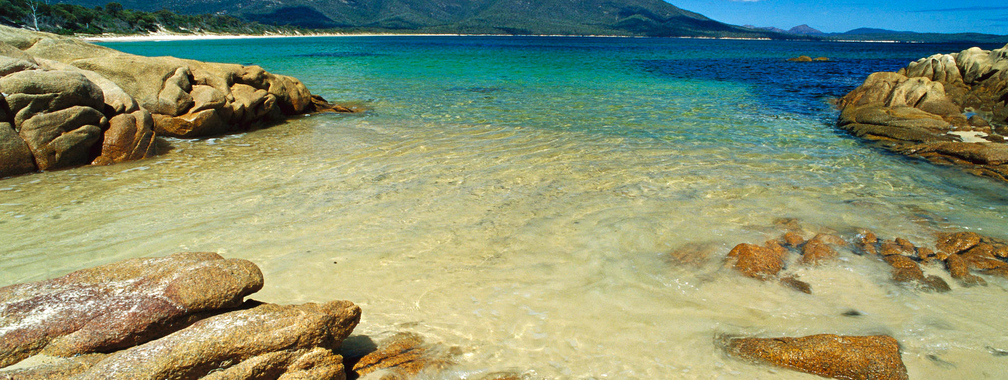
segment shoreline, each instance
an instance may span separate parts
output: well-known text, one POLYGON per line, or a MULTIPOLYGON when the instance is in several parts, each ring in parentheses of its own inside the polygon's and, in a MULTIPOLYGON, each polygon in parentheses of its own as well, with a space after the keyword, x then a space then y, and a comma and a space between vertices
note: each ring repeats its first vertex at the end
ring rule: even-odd
POLYGON ((672 36, 664 37, 613 35, 553 35, 549 34, 539 35, 484 34, 446 33, 327 33, 289 34, 265 34, 261 35, 241 34, 226 34, 204 33, 196 34, 162 33, 158 32, 144 35, 103 35, 97 36, 77 35, 73 37, 88 42, 142 42, 183 41, 244 39, 335 37, 407 37, 411 36, 420 37, 561 37, 584 38, 628 38, 632 39, 645 38, 664 38, 741 41, 780 41, 803 42, 852 43, 920 44, 928 42, 914 41, 876 40, 824 40, 820 41, 804 40, 775 40, 767 38, 724 37, 689 36, 672 36))

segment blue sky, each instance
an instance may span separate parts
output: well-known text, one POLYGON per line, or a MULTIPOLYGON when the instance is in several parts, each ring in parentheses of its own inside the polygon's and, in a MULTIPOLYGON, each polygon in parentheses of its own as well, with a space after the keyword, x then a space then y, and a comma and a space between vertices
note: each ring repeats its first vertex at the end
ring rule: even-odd
POLYGON ((877 28, 904 31, 953 33, 964 32, 974 32, 1003 35, 1008 35, 1008 1, 999 0, 816 0, 665 0, 677 7, 699 13, 716 20, 737 25, 773 26, 785 29, 804 24, 825 32, 842 32, 861 27, 877 28))

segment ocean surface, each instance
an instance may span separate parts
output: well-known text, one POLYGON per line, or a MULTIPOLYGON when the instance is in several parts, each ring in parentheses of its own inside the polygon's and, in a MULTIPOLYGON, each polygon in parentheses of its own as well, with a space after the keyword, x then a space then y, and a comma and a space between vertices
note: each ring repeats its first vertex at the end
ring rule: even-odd
POLYGON ((55 277, 79 269, 124 259, 186 251, 212 251, 253 261, 265 272, 265 288, 252 297, 266 302, 295 303, 348 299, 363 307, 363 319, 356 332, 378 340, 398 331, 416 332, 430 342, 461 349, 457 366, 430 378, 471 379, 488 372, 509 370, 544 379, 813 379, 818 377, 727 358, 714 342, 722 335, 798 336, 822 333, 892 335, 901 343, 910 378, 1002 378, 1008 371, 1008 280, 987 276, 987 287, 962 288, 938 265, 923 268, 951 283, 951 293, 928 293, 890 282, 887 264, 843 250, 839 261, 812 268, 792 263, 786 271, 811 284, 812 296, 744 277, 720 264, 736 243, 760 243, 784 233, 780 218, 795 218, 808 232, 835 231, 850 239, 856 227, 869 228, 884 239, 899 237, 930 247, 937 232, 967 230, 1007 239, 1008 187, 1003 183, 889 153, 837 130, 834 102, 874 71, 894 71, 921 57, 966 49, 967 45, 786 42, 673 39, 506 37, 402 37, 380 36, 106 43, 110 47, 137 54, 259 65, 272 72, 294 76, 328 100, 360 104, 367 113, 300 116, 274 127, 226 137, 170 141, 175 149, 153 159, 106 167, 85 167, 0 180, 0 286, 55 277), (713 243, 715 253, 693 265, 670 260, 668 254, 685 244, 713 243), (827 56, 831 62, 798 64, 785 60, 798 55, 827 56))

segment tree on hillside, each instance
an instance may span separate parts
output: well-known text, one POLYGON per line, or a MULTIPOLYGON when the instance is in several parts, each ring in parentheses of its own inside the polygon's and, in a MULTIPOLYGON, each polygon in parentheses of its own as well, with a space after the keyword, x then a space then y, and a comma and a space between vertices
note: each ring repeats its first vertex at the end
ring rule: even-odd
POLYGON ((105 9, 106 12, 114 15, 119 13, 123 11, 124 8, 120 3, 116 2, 110 2, 106 4, 105 9))
POLYGON ((38 13, 40 4, 41 4, 39 0, 27 0, 27 4, 30 10, 30 20, 33 25, 33 31, 39 31, 38 18, 38 13))

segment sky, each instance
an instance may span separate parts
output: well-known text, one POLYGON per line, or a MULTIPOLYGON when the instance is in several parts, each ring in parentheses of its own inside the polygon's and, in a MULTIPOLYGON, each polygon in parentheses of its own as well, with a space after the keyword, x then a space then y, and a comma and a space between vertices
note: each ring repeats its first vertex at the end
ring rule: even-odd
POLYGON ((959 0, 955 1, 941 0, 665 0, 677 7, 702 14, 717 21, 738 25, 752 25, 760 27, 777 27, 785 30, 804 23, 823 32, 843 32, 860 27, 877 28, 901 31, 952 33, 969 32, 1003 35, 1008 35, 1008 0, 959 0))

